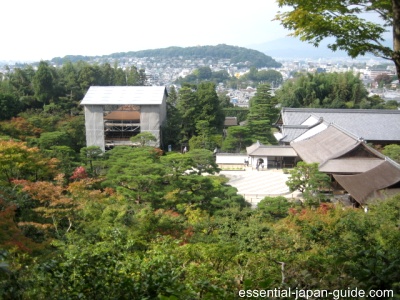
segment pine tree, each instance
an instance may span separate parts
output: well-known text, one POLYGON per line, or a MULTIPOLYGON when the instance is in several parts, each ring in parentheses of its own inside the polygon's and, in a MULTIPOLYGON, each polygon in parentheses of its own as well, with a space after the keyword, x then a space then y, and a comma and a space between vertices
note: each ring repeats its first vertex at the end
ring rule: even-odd
POLYGON ((276 106, 277 106, 277 99, 271 95, 270 90, 270 86, 267 84, 263 84, 258 86, 256 94, 250 101, 250 108, 249 113, 247 119, 247 126, 249 129, 254 142, 258 140, 259 141, 264 144, 270 144, 275 142, 275 139, 272 133, 272 123, 276 121, 279 111, 276 106))

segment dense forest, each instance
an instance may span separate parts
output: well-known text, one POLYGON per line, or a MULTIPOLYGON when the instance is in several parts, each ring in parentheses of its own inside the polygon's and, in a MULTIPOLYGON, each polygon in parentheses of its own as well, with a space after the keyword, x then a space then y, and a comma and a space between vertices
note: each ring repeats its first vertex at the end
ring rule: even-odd
POLYGON ((89 87, 93 85, 100 86, 111 86, 115 85, 126 86, 144 85, 146 81, 145 69, 138 69, 134 66, 124 70, 116 66, 112 66, 107 63, 99 65, 86 63, 82 61, 75 63, 68 62, 64 64, 59 68, 55 68, 46 62, 41 61, 35 70, 31 65, 15 68, 11 71, 10 69, 1 76, 0 87, 0 120, 9 119, 16 116, 21 112, 33 109, 50 110, 56 110, 76 114, 79 110, 79 104, 89 87))
POLYGON ((344 108, 356 109, 360 108, 365 109, 397 109, 398 103, 394 100, 386 102, 377 95, 369 96, 366 88, 359 76, 355 75, 350 71, 345 73, 315 73, 299 74, 292 79, 285 81, 281 88, 276 91, 276 96, 283 107, 344 108))
POLYGON ((230 59, 231 64, 236 64, 240 63, 249 67, 253 66, 259 68, 265 67, 276 68, 281 66, 281 64, 270 57, 259 51, 241 47, 222 44, 214 46, 175 47, 171 47, 158 49, 114 53, 109 55, 105 55, 97 57, 75 55, 69 55, 62 58, 58 57, 52 59, 51 62, 61 65, 68 61, 74 62, 83 61, 89 61, 96 58, 107 58, 116 59, 136 57, 138 58, 153 57, 163 59, 170 58, 193 59, 230 59))
POLYGON ((322 203, 312 205, 290 202, 284 197, 264 198, 255 209, 250 208, 223 177, 213 175, 217 171, 211 152, 206 150, 192 150, 185 154, 173 153, 166 155, 152 147, 118 147, 102 155, 93 148, 83 151, 81 164, 69 178, 60 173, 57 159, 48 159, 39 149, 27 147, 24 142, 0 141, 1 155, 0 226, 0 295, 5 299, 237 299, 241 290, 291 289, 308 290, 325 289, 329 291, 355 289, 387 291, 399 295, 398 249, 400 239, 398 227, 400 209, 398 196, 369 207, 369 212, 322 203), (209 173, 209 176, 199 175, 199 171, 209 173))
MULTIPOLYGON (((272 96, 269 84, 260 84, 248 110, 232 108, 226 96, 217 94, 215 82, 205 80, 195 83, 184 83, 180 89, 170 88, 167 106, 167 121, 162 128, 164 138, 161 149, 147 146, 145 140, 136 147, 117 147, 104 153, 97 147, 85 145, 84 119, 79 103, 90 85, 145 85, 145 71, 132 67, 126 71, 108 64, 92 65, 85 62, 67 63, 58 69, 40 61, 37 69, 26 66, 4 74, 0 88, 0 299, 238 299, 242 290, 343 290, 354 289, 390 291, 397 297, 400 293, 398 268, 400 240, 399 232, 400 200, 398 195, 386 201, 370 204, 368 212, 329 203, 312 191, 305 202, 279 197, 266 197, 254 209, 246 202, 219 172, 213 154, 215 147, 238 153, 257 140, 267 144, 274 143, 272 123, 278 117, 280 98, 272 96), (224 131, 223 122, 226 115, 235 113, 246 126, 234 126, 224 131), (175 151, 165 152, 165 145, 172 145, 175 151), (184 144, 189 150, 186 154, 180 151, 184 144)), ((398 155, 398 148, 384 149, 392 155, 398 155)), ((365 98, 362 87, 352 89, 365 98)))

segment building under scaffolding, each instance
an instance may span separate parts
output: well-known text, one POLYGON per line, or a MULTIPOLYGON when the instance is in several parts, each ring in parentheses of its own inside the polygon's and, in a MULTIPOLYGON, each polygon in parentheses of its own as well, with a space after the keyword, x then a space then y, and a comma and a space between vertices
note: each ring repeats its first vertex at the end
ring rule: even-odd
POLYGON ((98 146, 104 151, 117 145, 132 145, 130 138, 141 132, 151 132, 157 139, 155 146, 159 146, 161 138, 161 126, 166 118, 166 104, 167 92, 165 87, 155 86, 91 86, 80 104, 84 106, 85 116, 86 140, 88 146, 98 146))

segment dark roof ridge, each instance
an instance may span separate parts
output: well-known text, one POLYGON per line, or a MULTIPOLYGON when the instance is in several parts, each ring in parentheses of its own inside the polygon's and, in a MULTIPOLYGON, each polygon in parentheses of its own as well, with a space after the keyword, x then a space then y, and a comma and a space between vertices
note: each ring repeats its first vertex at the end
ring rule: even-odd
POLYGON ((264 145, 262 144, 258 147, 261 148, 293 148, 292 146, 288 145, 264 145))
MULTIPOLYGON (((280 127, 285 128, 290 128, 307 129, 311 129, 316 126, 321 124, 322 123, 328 124, 322 117, 318 117, 318 121, 314 124, 308 125, 298 125, 294 124, 288 125, 283 125, 280 127)), ((310 116, 312 116, 311 114, 310 116)))
POLYGON ((282 110, 283 112, 287 111, 291 111, 296 112, 294 111, 303 112, 330 112, 351 113, 378 113, 385 114, 383 113, 396 114, 400 114, 400 110, 382 109, 353 109, 333 108, 297 108, 283 107, 282 110))
POLYGON ((305 129, 309 129, 310 127, 310 125, 299 125, 293 124, 295 125, 283 125, 280 127, 285 128, 292 128, 305 129))

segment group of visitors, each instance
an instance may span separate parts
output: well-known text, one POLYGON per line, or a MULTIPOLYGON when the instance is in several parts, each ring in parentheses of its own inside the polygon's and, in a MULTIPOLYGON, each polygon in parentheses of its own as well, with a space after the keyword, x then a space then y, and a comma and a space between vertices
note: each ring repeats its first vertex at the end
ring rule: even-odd
MULTIPOLYGON (((256 166, 257 171, 259 171, 260 167, 263 171, 264 167, 264 160, 261 158, 260 157, 257 161, 256 166)), ((245 167, 248 167, 249 165, 249 159, 244 159, 244 163, 245 167)))
POLYGON ((264 167, 264 160, 261 158, 260 157, 257 161, 256 166, 257 171, 259 171, 260 166, 261 167, 263 171, 264 167))

